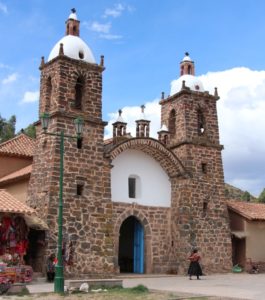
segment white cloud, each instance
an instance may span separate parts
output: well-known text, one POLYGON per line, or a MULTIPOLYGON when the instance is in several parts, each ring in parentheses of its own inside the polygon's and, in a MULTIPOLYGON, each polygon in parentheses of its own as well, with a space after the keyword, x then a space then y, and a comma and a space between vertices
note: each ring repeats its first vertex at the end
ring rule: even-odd
POLYGON ((111 17, 117 18, 117 17, 121 16, 122 13, 126 7, 124 5, 120 4, 117 4, 113 7, 115 8, 109 8, 105 9, 105 11, 103 17, 105 18, 110 16, 111 17))
POLYGON ((109 40, 116 40, 121 39, 124 37, 120 35, 108 34, 101 34, 100 37, 101 38, 109 40))
POLYGON ((108 34, 110 31, 111 27, 111 23, 105 23, 105 24, 97 22, 98 21, 93 21, 89 28, 89 29, 95 32, 103 33, 108 34))
POLYGON ((26 93, 25 91, 23 98, 20 103, 22 104, 25 103, 33 103, 38 101, 39 99, 39 91, 32 92, 28 91, 26 93))
POLYGON ((10 69, 10 67, 9 66, 2 63, 0 63, 0 69, 10 69))
MULTIPOLYGON (((145 103, 145 109, 144 113, 147 120, 151 120, 152 121, 150 127, 150 136, 155 137, 157 137, 157 132, 160 128, 160 105, 158 104, 159 100, 160 99, 156 99, 152 101, 145 103)), ((136 131, 135 120, 139 119, 141 116, 141 110, 140 106, 127 106, 123 108, 122 109, 122 116, 123 120, 127 123, 127 132, 132 134, 130 135, 135 136, 136 131)), ((114 112, 109 114, 108 115, 110 119, 106 128, 106 133, 105 138, 109 138, 112 137, 112 124, 117 121, 118 116, 118 112, 114 112)))
POLYGON ((122 35, 112 34, 110 33, 111 27, 112 26, 110 22, 106 23, 100 23, 96 21, 95 21, 90 24, 87 22, 83 22, 83 25, 88 29, 95 32, 99 33, 99 37, 103 39, 110 40, 115 40, 122 39, 123 37, 122 35))
POLYGON ((0 2, 0 12, 2 12, 6 14, 8 13, 8 11, 7 7, 4 3, 0 2))
MULTIPOLYGON (((205 89, 214 94, 214 87, 218 87, 218 92, 221 99, 217 102, 220 134, 220 140, 226 149, 222 152, 223 157, 225 178, 226 181, 244 190, 247 190, 257 196, 265 186, 265 174, 264 170, 265 162, 265 135, 264 131, 265 127, 265 71, 254 71, 247 68, 234 68, 234 69, 218 72, 210 72, 199 77, 203 83, 205 89)), ((157 132, 160 127, 160 106, 157 99, 147 103, 145 112, 147 119, 151 120, 150 128, 151 130, 150 136, 157 138, 157 132)), ((122 118, 126 121, 128 130, 135 137, 135 121, 140 113, 140 108, 126 106, 123 110, 122 118)), ((112 123, 116 121, 118 113, 109 114, 110 120, 109 124, 106 129, 106 137, 111 137, 112 133, 112 123)))
POLYGON ((208 73, 200 77, 203 82, 205 88, 211 91, 214 82, 218 89, 221 98, 218 102, 220 137, 221 142, 225 147, 223 154, 224 167, 226 180, 236 185, 244 190, 249 190, 257 196, 265 186, 265 177, 263 167, 265 164, 265 136, 264 132, 265 124, 265 71, 254 71, 247 68, 235 68, 224 72, 208 73))
POLYGON ((10 75, 2 80, 2 84, 8 84, 13 82, 17 80, 18 74, 16 73, 14 73, 10 75))

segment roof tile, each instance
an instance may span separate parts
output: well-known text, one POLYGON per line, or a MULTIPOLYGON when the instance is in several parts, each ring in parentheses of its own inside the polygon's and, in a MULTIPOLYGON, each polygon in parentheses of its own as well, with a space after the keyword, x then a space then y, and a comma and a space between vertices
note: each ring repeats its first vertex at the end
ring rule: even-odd
POLYGON ((0 144, 0 155, 2 154, 12 156, 14 156, 33 157, 34 152, 36 144, 36 141, 32 138, 23 133, 22 133, 17 136, 7 141, 0 144))
POLYGON ((13 196, 10 194, 5 190, 0 190, 0 212, 18 213, 25 214, 23 213, 30 214, 34 214, 35 212, 35 210, 18 200, 13 196))
POLYGON ((241 201, 237 201, 229 200, 227 203, 229 209, 230 209, 249 220, 256 220, 265 221, 265 204, 261 203, 245 202, 241 201))

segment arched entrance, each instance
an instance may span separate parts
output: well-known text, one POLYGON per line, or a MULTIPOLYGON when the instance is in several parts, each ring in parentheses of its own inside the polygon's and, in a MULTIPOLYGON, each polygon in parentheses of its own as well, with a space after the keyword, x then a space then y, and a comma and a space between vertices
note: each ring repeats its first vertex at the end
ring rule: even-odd
POLYGON ((120 272, 139 273, 144 273, 144 230, 142 225, 135 216, 131 216, 125 219, 120 228, 119 237, 119 252, 118 261, 120 268, 120 272))

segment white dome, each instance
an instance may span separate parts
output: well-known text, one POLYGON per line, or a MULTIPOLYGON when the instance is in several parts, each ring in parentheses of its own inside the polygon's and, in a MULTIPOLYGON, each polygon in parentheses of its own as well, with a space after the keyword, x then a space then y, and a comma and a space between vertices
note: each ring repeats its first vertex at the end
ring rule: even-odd
POLYGON ((78 20, 77 17, 76 13, 74 12, 73 14, 73 12, 69 15, 68 19, 78 20))
POLYGON ((160 130, 159 129, 159 133, 161 131, 168 131, 168 129, 166 125, 167 124, 163 124, 160 130))
POLYGON ((192 62, 192 61, 189 55, 186 54, 184 58, 183 57, 182 62, 188 61, 192 62))
POLYGON ((173 95, 179 92, 181 92, 180 91, 182 87, 182 82, 185 81, 185 86, 190 88, 191 90, 199 92, 204 92, 204 88, 202 82, 196 77, 192 75, 187 74, 182 76, 176 80, 173 80, 171 83, 171 88, 170 95, 173 95))
POLYGON ((124 123, 124 121, 121 115, 119 115, 116 121, 116 122, 120 122, 124 123))
POLYGON ((58 56, 59 54, 60 44, 62 43, 63 45, 64 55, 69 57, 75 59, 88 62, 91 63, 96 63, 95 59, 90 49, 87 45, 80 37, 71 35, 67 35, 62 38, 62 39, 58 41, 51 51, 49 55, 48 60, 49 61, 58 56))

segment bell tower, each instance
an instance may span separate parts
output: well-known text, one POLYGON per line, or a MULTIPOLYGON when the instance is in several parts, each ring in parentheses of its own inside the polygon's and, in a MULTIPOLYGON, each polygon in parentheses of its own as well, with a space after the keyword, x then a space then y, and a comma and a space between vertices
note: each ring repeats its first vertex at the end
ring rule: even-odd
MULTIPOLYGON (((65 252, 72 255, 69 266, 64 269, 72 275, 79 276, 83 274, 106 274, 113 273, 112 221, 110 187, 110 164, 104 157, 103 140, 104 128, 106 124, 102 119, 102 74, 104 70, 103 59, 97 64, 89 47, 79 36, 79 21, 74 8, 66 22, 66 35, 56 43, 51 51, 47 61, 42 58, 40 68, 41 72, 39 114, 48 113, 50 117, 50 124, 48 131, 55 134, 64 130, 64 135, 75 136, 74 121, 77 117, 82 117, 84 121, 84 128, 82 136, 82 141, 77 143, 76 139, 70 138, 65 139, 64 146, 63 217, 63 244, 65 252)), ((57 137, 44 134, 40 127, 40 122, 37 122, 37 149, 34 158, 32 173, 29 186, 28 203, 37 209, 38 213, 47 223, 49 227, 47 254, 56 252, 57 235, 58 231, 57 220, 59 185, 60 141, 57 137)))
POLYGON ((187 75, 195 75, 195 71, 194 62, 190 59, 188 51, 187 53, 186 51, 185 56, 181 62, 180 63, 180 76, 187 75))
POLYGON ((76 11, 74 7, 71 11, 72 12, 69 16, 68 20, 66 22, 66 35, 80 36, 79 35, 79 28, 80 22, 81 21, 77 20, 76 11))
POLYGON ((169 98, 162 97, 160 102, 161 108, 161 121, 168 129, 168 137, 166 145, 181 161, 190 176, 184 183, 177 182, 177 196, 172 201, 172 223, 179 231, 181 239, 176 242, 183 246, 178 248, 179 256, 185 261, 185 253, 194 247, 198 247, 203 254, 208 260, 209 271, 229 270, 231 266, 231 244, 229 224, 224 193, 224 176, 221 152, 223 148, 219 140, 219 130, 216 104, 219 97, 216 88, 213 95, 204 90, 202 82, 196 77, 194 63, 186 52, 184 58, 180 64, 180 78, 172 82, 171 91, 169 98), (222 235, 223 240, 219 241, 222 235))
POLYGON ((172 82, 170 97, 166 98, 162 98, 160 102, 161 106, 161 123, 167 126, 169 133, 168 147, 173 150, 191 172, 196 172, 194 163, 191 163, 191 154, 189 150, 191 146, 198 147, 204 147, 208 149, 217 149, 221 151, 223 147, 219 141, 219 128, 218 123, 216 103, 219 99, 219 97, 216 88, 213 96, 207 91, 205 91, 202 83, 194 74, 195 68, 194 63, 186 52, 184 57, 180 64, 180 77, 172 82))

